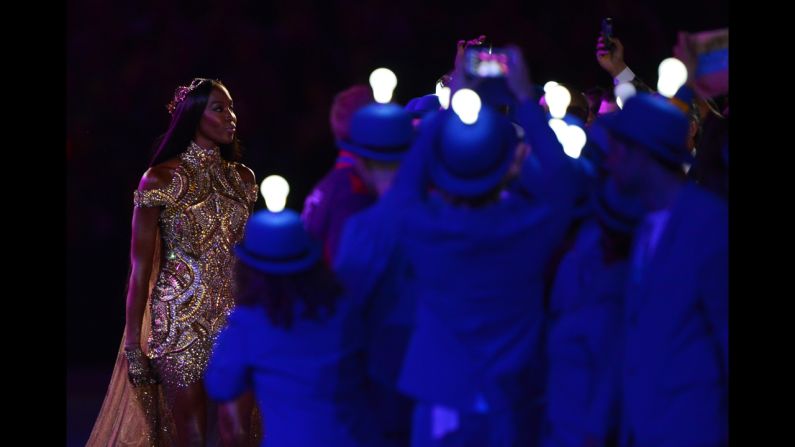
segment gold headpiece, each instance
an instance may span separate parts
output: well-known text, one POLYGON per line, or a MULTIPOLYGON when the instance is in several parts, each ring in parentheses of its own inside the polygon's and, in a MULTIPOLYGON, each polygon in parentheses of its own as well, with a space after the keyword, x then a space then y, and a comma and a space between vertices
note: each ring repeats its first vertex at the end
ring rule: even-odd
POLYGON ((203 78, 194 78, 191 83, 187 86, 179 86, 175 91, 174 96, 171 102, 166 106, 168 111, 172 116, 177 107, 187 96, 191 92, 201 85, 204 81, 209 81, 209 79, 203 78))

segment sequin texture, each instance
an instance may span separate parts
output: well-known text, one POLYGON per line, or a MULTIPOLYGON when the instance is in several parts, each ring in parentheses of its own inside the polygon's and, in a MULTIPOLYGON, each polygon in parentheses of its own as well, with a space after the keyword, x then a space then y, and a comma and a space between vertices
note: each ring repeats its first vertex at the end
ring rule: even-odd
POLYGON ((158 278, 150 299, 152 323, 148 354, 163 381, 171 385, 186 386, 200 380, 207 363, 215 338, 223 327, 234 303, 231 286, 234 263, 232 248, 243 237, 243 230, 257 197, 256 185, 244 183, 239 174, 237 163, 224 161, 217 149, 204 149, 192 142, 180 156, 180 162, 169 184, 165 188, 134 191, 134 203, 136 207, 162 207, 159 220, 160 234, 163 241, 163 254, 158 278))

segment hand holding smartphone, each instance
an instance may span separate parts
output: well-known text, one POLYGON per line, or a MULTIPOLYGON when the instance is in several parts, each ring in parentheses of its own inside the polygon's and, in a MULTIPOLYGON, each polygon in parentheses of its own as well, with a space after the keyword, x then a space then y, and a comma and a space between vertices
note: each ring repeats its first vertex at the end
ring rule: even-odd
POLYGON ((465 68, 468 75, 478 78, 498 78, 505 77, 509 70, 508 61, 509 63, 509 57, 505 50, 497 48, 496 49, 483 47, 469 47, 465 53, 465 68))

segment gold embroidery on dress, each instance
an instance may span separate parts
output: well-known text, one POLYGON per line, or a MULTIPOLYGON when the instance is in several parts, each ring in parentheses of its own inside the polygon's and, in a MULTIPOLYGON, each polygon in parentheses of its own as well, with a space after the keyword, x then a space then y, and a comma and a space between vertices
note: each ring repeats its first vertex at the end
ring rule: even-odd
POLYGON ((172 180, 165 188, 134 192, 134 204, 138 207, 163 206, 159 221, 160 233, 165 245, 159 275, 150 298, 152 322, 148 353, 163 380, 171 385, 186 386, 200 379, 206 367, 216 336, 224 326, 234 304, 231 287, 231 281, 235 259, 231 249, 242 238, 244 227, 257 196, 256 185, 245 185, 237 170, 237 164, 223 160, 217 149, 204 149, 192 142, 190 146, 180 157, 181 163, 175 170, 172 180))

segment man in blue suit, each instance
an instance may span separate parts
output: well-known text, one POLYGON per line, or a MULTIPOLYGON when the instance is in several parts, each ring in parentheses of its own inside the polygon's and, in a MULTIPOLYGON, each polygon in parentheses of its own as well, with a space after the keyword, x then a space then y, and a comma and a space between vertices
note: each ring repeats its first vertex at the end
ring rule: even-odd
POLYGON ((373 205, 389 184, 402 158, 408 150, 413 136, 412 115, 395 104, 374 104, 370 87, 363 85, 356 85, 336 95, 331 114, 331 125, 340 151, 334 168, 321 179, 305 200, 302 219, 309 234, 324 243, 324 260, 329 267, 334 259, 342 230, 347 219, 373 205))
POLYGON ((582 226, 572 248, 561 261, 551 294, 549 330, 547 340, 549 368, 547 387, 547 417, 548 427, 543 446, 548 447, 615 446, 619 424, 619 380, 623 335, 622 327, 624 299, 629 267, 628 261, 634 230, 643 213, 643 208, 637 200, 618 193, 614 182, 608 180, 590 195, 595 217, 587 219, 582 226))
MULTIPOLYGON (((395 309, 406 301, 396 302, 397 295, 391 285, 374 290, 369 287, 369 281, 354 268, 342 267, 337 273, 349 296, 368 304, 363 318, 367 321, 369 342, 368 371, 372 379, 371 397, 375 405, 373 410, 380 421, 389 445, 404 445, 408 443, 413 402, 396 389, 396 377, 399 371, 410 327, 407 315, 409 310, 395 309)), ((357 110, 351 119, 348 138, 338 141, 340 146, 355 156, 356 171, 378 198, 390 188, 393 178, 414 137, 414 130, 411 113, 395 103, 371 103, 357 110)), ((388 260, 389 233, 382 224, 364 225, 356 223, 369 221, 372 207, 358 208, 353 213, 345 205, 345 188, 339 188, 340 193, 326 196, 322 213, 312 213, 313 217, 327 215, 335 224, 328 234, 334 236, 333 248, 326 251, 328 262, 338 258, 360 260, 367 259, 367 270, 373 270, 375 261, 368 256, 368 247, 350 242, 351 237, 358 240, 375 240, 378 244, 379 259, 388 260), (348 231, 349 243, 340 243, 343 229, 348 231), (350 219, 357 219, 348 226, 350 219), (340 256, 337 250, 346 252, 340 256)), ((313 226, 310 219, 306 224, 311 234, 313 226)))
POLYGON ((636 234, 633 246, 631 279, 628 286, 625 307, 625 340, 622 379, 622 445, 650 447, 724 446, 728 443, 728 215, 725 201, 684 179, 682 164, 693 161, 685 145, 688 134, 687 117, 662 97, 640 94, 629 99, 622 111, 600 118, 601 124, 609 133, 607 167, 611 175, 622 190, 638 197, 648 211, 636 234))
MULTIPOLYGON (((514 117, 525 132, 525 142, 533 147, 532 159, 541 170, 525 170, 540 176, 534 201, 505 191, 506 181, 517 172, 524 148, 509 120, 491 108, 483 105, 474 124, 449 110, 424 118, 417 141, 402 164, 392 188, 370 212, 380 214, 379 222, 391 222, 390 247, 396 247, 405 268, 390 270, 388 260, 372 263, 342 253, 385 253, 377 248, 385 239, 355 240, 346 227, 336 265, 349 269, 360 268, 362 281, 389 284, 391 274, 403 275, 398 284, 415 298, 415 325, 399 380, 400 388, 417 399, 412 434, 412 446, 484 446, 533 445, 537 444, 545 370, 543 355, 543 269, 570 220, 574 199, 573 162, 564 154, 540 107, 531 98, 532 89, 520 53, 512 51, 508 82, 518 101, 514 117), (349 242, 367 250, 344 248, 349 242)), ((347 225, 361 220, 359 216, 347 225)))
POLYGON ((366 374, 366 330, 362 314, 367 304, 339 293, 339 287, 321 261, 322 245, 309 235, 296 212, 287 209, 277 212, 263 210, 253 214, 247 223, 244 238, 235 248, 237 262, 235 271, 236 305, 216 343, 205 375, 208 396, 219 402, 237 401, 249 388, 254 391, 264 430, 261 446, 290 447, 320 446, 329 447, 369 447, 385 445, 368 393, 366 374))

